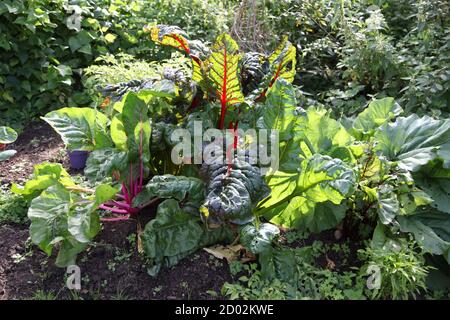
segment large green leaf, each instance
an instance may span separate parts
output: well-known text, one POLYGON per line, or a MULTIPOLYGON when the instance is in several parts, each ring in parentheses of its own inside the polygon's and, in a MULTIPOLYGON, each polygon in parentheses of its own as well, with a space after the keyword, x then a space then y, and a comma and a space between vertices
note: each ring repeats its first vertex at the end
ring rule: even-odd
POLYGON ((20 186, 16 184, 12 185, 11 191, 17 194, 20 194, 32 198, 38 196, 41 192, 49 187, 58 183, 62 184, 64 186, 74 186, 75 184, 65 169, 58 163, 49 163, 45 162, 34 166, 33 178, 27 181, 24 186, 20 186))
POLYGON ((345 207, 339 205, 344 199, 352 194, 354 190, 355 178, 354 172, 341 160, 317 154, 310 158, 302 161, 299 174, 278 172, 269 179, 269 186, 272 190, 270 197, 259 204, 257 213, 262 214, 273 223, 287 227, 296 227, 305 230, 317 232, 334 227, 345 217, 345 207))
POLYGON ((404 110, 395 102, 394 98, 386 97, 387 98, 378 99, 371 101, 366 109, 359 114, 354 121, 352 127, 352 133, 356 138, 361 139, 374 135, 375 129, 394 118, 398 116, 404 110))
POLYGON ((82 198, 78 194, 70 193, 61 183, 56 183, 41 193, 40 196, 32 200, 30 207, 28 211, 28 216, 31 222, 30 229, 30 235, 33 242, 37 245, 50 256, 55 245, 59 245, 59 250, 56 262, 57 266, 64 267, 75 263, 76 255, 85 249, 88 244, 96 235, 100 230, 100 220, 96 210, 99 204, 113 198, 116 194, 117 190, 107 185, 101 185, 97 187, 95 194, 90 198, 94 199, 82 198))
POLYGON ((444 169, 439 161, 435 163, 431 163, 421 168, 420 171, 414 174, 414 180, 417 186, 419 187, 429 195, 433 201, 431 206, 443 212, 450 213, 450 169, 444 169))
POLYGON ((169 175, 155 176, 153 177, 133 201, 133 205, 137 207, 144 204, 157 197, 159 198, 166 199, 172 198, 178 201, 183 201, 183 210, 187 212, 199 213, 198 209, 205 197, 205 187, 203 182, 199 179, 190 177, 178 176, 174 176, 167 174, 169 175))
POLYGON ((138 95, 132 92, 128 92, 123 99, 123 105, 121 109, 121 113, 116 115, 113 119, 111 125, 111 136, 118 149, 127 153, 127 159, 128 163, 138 163, 140 157, 144 164, 148 162, 150 158, 150 149, 151 127, 149 119, 147 115, 148 111, 148 106, 138 95))
POLYGON ((237 43, 227 34, 222 34, 217 38, 215 43, 212 48, 212 52, 205 62, 207 77, 214 88, 221 103, 221 117, 219 121, 219 129, 223 129, 226 111, 229 106, 245 101, 241 89, 240 81, 238 76, 239 70, 239 64, 241 57, 237 43))
POLYGON ((168 199, 159 205, 156 218, 150 221, 146 226, 142 234, 143 246, 145 252, 148 257, 152 258, 176 256, 183 252, 187 252, 196 248, 202 236, 203 230, 198 223, 198 218, 192 216, 184 212, 179 206, 178 202, 173 199, 168 199))
POLYGON ((3 161, 7 160, 15 155, 18 152, 15 150, 7 150, 3 151, 0 151, 0 162, 3 161))
POLYGON ((58 110, 47 113, 42 119, 55 129, 61 137, 65 144, 69 150, 93 150, 97 148, 109 147, 111 144, 111 140, 107 132, 106 127, 109 119, 103 114, 92 108, 63 108, 58 110))
POLYGON ((418 242, 427 250, 436 255, 442 255, 450 265, 450 215, 446 213, 442 213, 434 210, 424 210, 417 214, 406 216, 398 216, 397 219, 399 223, 401 232, 411 232, 414 236, 417 242, 418 242))
POLYGON ((296 127, 295 128, 295 135, 300 137, 303 142, 302 147, 303 153, 307 156, 311 154, 317 153, 325 155, 330 155, 338 148, 350 145, 353 139, 350 135, 340 123, 330 117, 330 112, 322 108, 315 108, 311 107, 306 112, 298 118, 296 127), (307 150, 311 148, 314 150, 307 150))
POLYGON ((388 185, 387 186, 383 186, 378 189, 378 205, 377 209, 379 218, 382 223, 387 225, 391 223, 395 218, 398 213, 399 215, 400 208, 400 204, 394 189, 388 185))
POLYGON ((436 158, 444 156, 443 161, 450 161, 447 157, 450 144, 450 120, 436 120, 427 116, 420 118, 416 115, 398 118, 394 123, 386 123, 375 132, 376 150, 392 161, 397 161, 402 168, 412 171, 417 171, 424 165, 436 158))
POLYGON ((10 144, 17 140, 18 135, 16 131, 15 131, 11 128, 3 126, 0 126, 0 145, 3 144, 10 144))
POLYGON ((292 131, 295 125, 296 117, 295 110, 296 112, 296 100, 294 91, 292 85, 282 79, 278 81, 268 90, 267 95, 263 108, 264 108, 263 115, 258 121, 257 125, 260 129, 277 130, 281 141, 289 141, 292 137, 292 131))
POLYGON ((32 241, 36 244, 45 252, 50 255, 55 245, 59 244, 60 248, 56 262, 57 265, 61 267, 76 263, 75 262, 76 255, 86 247, 86 243, 80 242, 70 235, 68 219, 70 214, 71 200, 70 194, 61 184, 56 184, 45 191, 38 197, 32 201, 28 212, 28 216, 31 222, 30 229, 30 234, 32 241))
POLYGON ((234 237, 231 231, 227 227, 222 227, 210 230, 205 230, 200 224, 200 219, 183 211, 176 199, 167 199, 158 206, 156 217, 146 225, 141 237, 143 245, 144 252, 151 262, 148 270, 151 275, 156 275, 163 266, 169 267, 174 265, 186 256, 203 247, 223 242, 230 243, 234 237))

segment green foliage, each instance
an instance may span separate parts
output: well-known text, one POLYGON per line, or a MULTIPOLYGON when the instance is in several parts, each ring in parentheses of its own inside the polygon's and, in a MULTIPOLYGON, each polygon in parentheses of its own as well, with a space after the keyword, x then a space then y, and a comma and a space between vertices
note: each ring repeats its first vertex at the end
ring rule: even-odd
POLYGON ((32 199, 40 195, 40 193, 49 187, 59 183, 64 186, 74 186, 75 184, 68 173, 62 166, 61 164, 55 164, 46 162, 41 164, 35 165, 33 175, 31 179, 26 182, 24 186, 20 186, 16 184, 12 184, 11 191, 16 194, 22 195, 31 200, 32 199))
POLYGON ((368 269, 370 268, 378 270, 374 277, 379 277, 379 287, 375 286, 371 293, 369 289, 368 295, 375 299, 407 299, 411 296, 415 298, 417 293, 420 293, 426 289, 425 281, 429 268, 424 265, 423 253, 416 246, 413 242, 407 242, 404 238, 399 241, 388 240, 381 246, 369 246, 363 250, 359 251, 361 259, 367 263, 360 270, 367 274, 372 274, 368 269))
POLYGON ((244 265, 229 265, 233 276, 239 276, 234 283, 225 283, 222 289, 222 294, 233 300, 237 299, 250 300, 265 300, 269 299, 280 300, 288 300, 297 299, 302 300, 319 299, 340 300, 344 299, 363 300, 366 298, 363 292, 364 285, 363 278, 352 272, 345 272, 339 273, 317 267, 310 262, 310 251, 311 247, 305 247, 300 249, 285 249, 279 250, 273 253, 272 257, 280 262, 278 268, 286 268, 284 276, 279 276, 269 279, 258 269, 256 264, 244 265), (284 266, 282 262, 284 258, 284 266))
MULTIPOLYGON (((0 100, 1 124, 7 124, 21 129, 24 123, 53 109, 64 106, 70 107, 87 105, 91 100, 90 95, 84 91, 81 81, 82 74, 81 70, 93 64, 97 57, 108 54, 129 53, 140 59, 150 60, 170 57, 168 53, 153 44, 143 30, 144 24, 167 23, 177 23, 193 34, 197 34, 207 40, 212 41, 214 35, 227 30, 232 18, 232 6, 226 6, 220 1, 178 1, 160 0, 151 2, 139 0, 81 0, 73 4, 62 0, 17 1, 7 0, 0 3, 0 31, 2 35, 0 39, 0 83, 1 91, 0 100), (216 14, 210 15, 213 10, 216 14)), ((144 66, 142 72, 149 68, 144 66)))
POLYGON ((136 197, 132 203, 136 206, 141 206, 157 198, 164 199, 168 199, 172 198, 178 201, 183 201, 183 210, 191 213, 194 215, 199 212, 200 206, 204 200, 205 194, 204 184, 202 180, 196 178, 190 177, 167 175, 160 176, 155 176, 151 179, 140 193, 136 197))
POLYGON ((288 0, 275 2, 265 2, 263 10, 268 18, 265 22, 268 30, 276 30, 271 39, 279 40, 284 35, 288 35, 290 40, 297 48, 301 48, 297 53, 297 84, 301 85, 306 94, 304 100, 317 104, 331 105, 338 115, 352 115, 362 110, 363 106, 372 99, 373 95, 377 97, 392 96, 403 106, 407 113, 425 114, 444 117, 448 116, 449 86, 449 73, 448 62, 450 50, 448 45, 449 29, 445 1, 373 0, 342 1, 308 0, 298 1, 288 0), (314 94, 314 99, 307 94, 314 94))
POLYGON ((40 196, 32 200, 28 213, 28 216, 31 222, 30 229, 30 234, 32 241, 36 244, 45 252, 50 255, 55 245, 59 244, 59 251, 56 260, 56 265, 62 267, 74 264, 77 254, 84 250, 88 244, 100 230, 100 224, 99 217, 96 211, 98 205, 110 199, 115 195, 117 190, 107 185, 102 185, 97 188, 95 194, 85 198, 75 193, 68 191, 60 182, 43 191, 40 196))
POLYGON ((202 175, 207 179, 206 197, 201 209, 202 213, 207 217, 217 218, 221 221, 225 221, 230 220, 238 224, 244 224, 253 220, 253 210, 257 203, 269 194, 270 190, 264 180, 261 176, 258 168, 253 166, 247 162, 235 158, 230 165, 219 163, 209 165, 205 163, 202 168, 202 175))
POLYGON ((337 225, 344 217, 346 211, 332 205, 339 205, 346 197, 351 195, 355 180, 354 173, 345 163, 340 160, 317 154, 301 163, 300 174, 290 174, 279 172, 270 177, 269 187, 272 189, 271 198, 262 205, 257 213, 262 214, 274 223, 289 227, 296 227, 302 230, 309 230, 317 233, 337 225))
POLYGON ((27 213, 29 202, 23 196, 14 194, 8 190, 0 187, 0 224, 7 223, 15 223, 22 224, 27 222, 27 213))
POLYGON ((150 275, 156 275, 162 266, 169 267, 175 265, 178 261, 202 247, 218 243, 230 243, 233 239, 233 233, 225 227, 219 227, 218 229, 208 230, 201 226, 199 216, 192 215, 184 211, 176 200, 172 199, 167 199, 158 206, 156 217, 147 224, 142 235, 143 249, 149 261, 148 271, 150 275))
POLYGON ((278 236, 280 232, 278 228, 270 223, 264 223, 256 227, 250 224, 243 227, 240 231, 240 236, 242 245, 246 247, 248 250, 254 254, 262 253, 263 252, 269 250, 273 240, 278 236))

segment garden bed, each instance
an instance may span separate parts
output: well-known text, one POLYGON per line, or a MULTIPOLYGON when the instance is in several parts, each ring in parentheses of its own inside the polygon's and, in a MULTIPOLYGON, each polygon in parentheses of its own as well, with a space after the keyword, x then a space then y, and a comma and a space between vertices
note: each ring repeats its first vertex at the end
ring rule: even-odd
MULTIPOLYGON (((104 223, 102 230, 88 250, 80 255, 77 261, 81 270, 82 290, 78 292, 66 289, 66 269, 55 267, 55 256, 50 257, 29 242, 28 224, 4 223, 0 227, 0 299, 216 299, 221 297, 220 291, 224 283, 234 281, 226 260, 220 260, 201 249, 172 268, 162 269, 156 278, 148 275, 142 255, 137 252, 135 240, 136 230, 136 221, 131 220, 120 223, 104 223)), ((13 146, 19 152, 11 159, 3 163, 0 169, 0 180, 2 185, 24 182, 33 171, 33 165, 46 161, 60 163, 72 174, 83 174, 69 168, 69 162, 64 150, 64 146, 60 138, 46 123, 36 122, 27 127, 13 146)), ((361 247, 357 241, 350 243, 350 253, 345 262, 342 254, 331 251, 316 260, 319 267, 343 271, 359 264, 355 252, 361 247)), ((303 247, 317 241, 326 244, 341 244, 347 241, 344 237, 337 241, 332 230, 301 240, 293 240, 288 245, 293 248, 303 247)), ((143 215, 143 219, 153 214, 153 208, 143 215)), ((284 243, 286 237, 283 232, 284 243)))

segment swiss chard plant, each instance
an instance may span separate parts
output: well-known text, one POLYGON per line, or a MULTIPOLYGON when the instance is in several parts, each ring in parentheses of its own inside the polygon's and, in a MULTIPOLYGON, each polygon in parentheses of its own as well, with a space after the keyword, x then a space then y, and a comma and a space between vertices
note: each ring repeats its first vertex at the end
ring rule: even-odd
MULTIPOLYGON (((138 229, 141 247, 150 260, 149 272, 155 274, 161 266, 170 266, 196 249, 219 242, 231 242, 237 235, 235 225, 252 222, 257 203, 269 194, 270 190, 256 165, 237 157, 237 137, 227 148, 227 164, 201 162, 194 165, 186 156, 180 164, 174 164, 170 158, 171 150, 177 141, 172 138, 173 131, 180 128, 193 132, 194 121, 200 121, 204 129, 213 128, 234 134, 240 126, 257 128, 257 122, 270 123, 274 115, 264 118, 259 110, 262 104, 273 105, 279 111, 283 109, 276 95, 284 93, 284 89, 292 91, 291 83, 295 66, 295 49, 287 39, 268 57, 253 52, 242 55, 235 41, 227 34, 218 37, 216 42, 210 49, 198 40, 190 40, 185 32, 177 27, 157 26, 149 30, 150 37, 156 42, 179 50, 189 58, 192 64, 191 70, 166 68, 156 77, 108 86, 101 91, 111 104, 106 108, 65 108, 50 112, 42 118, 58 132, 69 150, 85 150, 90 152, 84 174, 96 188, 77 186, 60 165, 44 164, 35 167, 35 177, 23 186, 13 185, 13 191, 26 195, 33 201, 29 211, 32 240, 48 253, 57 243, 60 248, 57 264, 63 266, 73 262, 76 256, 98 232, 98 221, 112 222, 129 219, 138 219, 144 207, 157 205, 156 215, 142 230, 138 229), (40 207, 51 200, 62 204, 52 206, 52 212, 44 215, 40 207), (49 231, 50 221, 57 217, 62 221, 57 229, 49 231), (75 230, 73 217, 78 211, 83 216, 77 220, 82 231, 75 230), (107 195, 100 197, 98 188, 107 189, 107 195), (76 237, 81 231, 85 237, 76 237)), ((202 146, 195 151, 203 152, 202 146)))

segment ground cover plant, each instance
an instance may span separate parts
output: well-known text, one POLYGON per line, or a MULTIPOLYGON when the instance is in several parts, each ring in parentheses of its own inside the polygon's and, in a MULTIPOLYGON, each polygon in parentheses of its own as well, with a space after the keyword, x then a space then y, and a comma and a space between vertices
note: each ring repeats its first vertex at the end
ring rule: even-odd
MULTIPOLYGON (((167 297, 157 282, 184 268, 206 276, 218 270, 230 270, 200 290, 191 288, 192 283, 181 281, 175 295, 186 298, 271 299, 415 299, 448 297, 450 284, 450 123, 447 110, 447 66, 425 59, 428 54, 445 63, 448 51, 439 37, 446 34, 440 11, 433 15, 425 3, 407 9, 410 15, 421 18, 425 26, 414 30, 415 22, 400 14, 404 3, 364 1, 298 2, 286 1, 279 4, 259 3, 257 18, 289 8, 285 15, 274 15, 261 22, 259 30, 271 30, 276 22, 289 31, 283 36, 269 36, 255 46, 238 31, 240 24, 235 22, 231 34, 220 32, 213 41, 209 30, 192 34, 176 25, 150 23, 140 28, 139 45, 127 47, 127 54, 102 54, 82 72, 83 94, 88 97, 83 106, 68 105, 41 113, 40 122, 48 128, 46 134, 60 141, 56 152, 35 160, 30 178, 5 180, 0 191, 0 231, 8 241, 11 236, 10 226, 25 225, 20 234, 30 234, 27 246, 4 264, 12 270, 34 255, 39 257, 40 270, 63 273, 70 265, 94 266, 104 256, 110 257, 104 268, 112 274, 129 272, 143 280, 136 289, 151 283, 152 292, 146 289, 145 298, 167 297), (83 171, 68 168, 65 152, 83 151, 89 154, 83 171), (148 42, 156 53, 148 63, 142 55, 148 42), (420 51, 414 63, 410 56, 420 51)), ((21 154, 24 138, 8 127, 0 127, 0 160, 6 169, 0 171, 0 179, 21 154)), ((58 290, 48 293, 39 291, 35 298, 96 297, 94 292, 58 290)), ((252 1, 243 1, 236 16, 242 19, 252 1)), ((32 140, 26 143, 39 154, 42 142, 32 140)), ((174 4, 182 13, 185 5, 174 4)), ((124 297, 123 291, 113 296, 124 297)))

